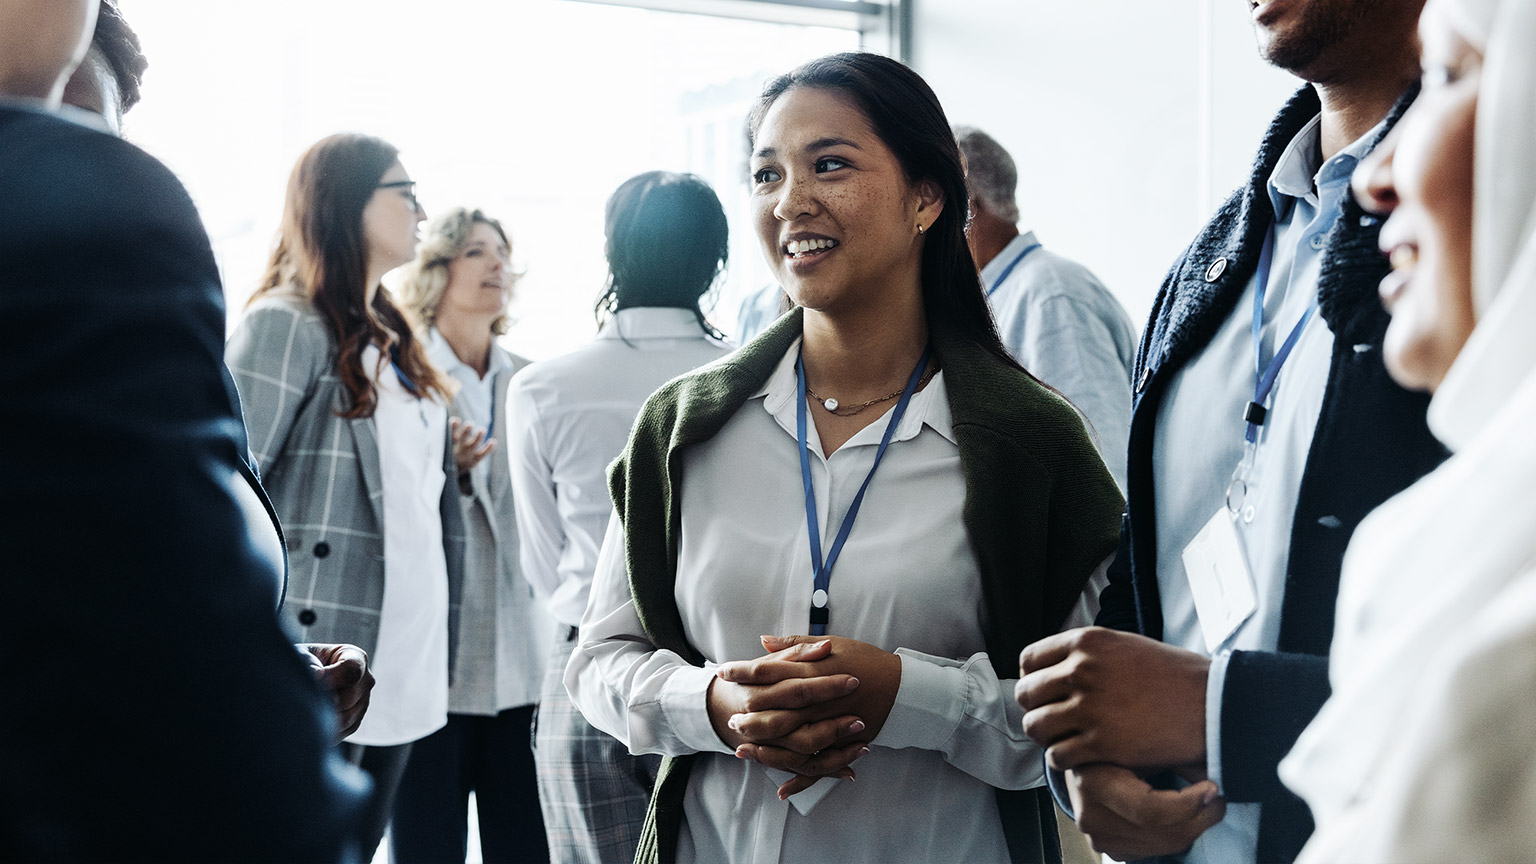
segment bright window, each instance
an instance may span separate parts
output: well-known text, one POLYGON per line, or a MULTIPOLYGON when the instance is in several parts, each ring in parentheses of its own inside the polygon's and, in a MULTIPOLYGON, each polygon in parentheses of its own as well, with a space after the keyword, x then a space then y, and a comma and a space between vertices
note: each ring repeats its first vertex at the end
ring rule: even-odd
POLYGON ((258 4, 203 0, 122 0, 123 13, 140 35, 150 62, 142 103, 125 118, 126 137, 167 162, 188 186, 207 224, 224 276, 233 321, 258 280, 278 224, 288 172, 302 150, 333 131, 363 131, 398 145, 427 213, 451 206, 479 206, 510 227, 517 264, 526 272, 512 307, 518 322, 505 341, 510 349, 538 359, 576 347, 595 333, 592 305, 604 282, 602 211, 607 196, 627 177, 652 168, 699 173, 716 188, 732 224, 731 264, 712 318, 731 334, 740 299, 769 280, 746 217, 745 113, 765 80, 815 56, 859 47, 857 30, 553 0, 270 0, 258 4))

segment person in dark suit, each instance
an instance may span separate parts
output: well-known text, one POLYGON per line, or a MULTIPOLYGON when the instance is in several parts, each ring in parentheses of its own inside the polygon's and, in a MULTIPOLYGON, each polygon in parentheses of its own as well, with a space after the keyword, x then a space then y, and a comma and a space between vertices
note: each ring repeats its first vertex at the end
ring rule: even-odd
POLYGON ((206 234, 186 192, 168 169, 126 142, 55 113, 64 81, 85 50, 97 7, 95 0, 0 0, 0 251, 0 430, 0 571, 11 615, 0 635, 0 683, 8 698, 0 723, 0 858, 11 860, 354 860, 355 822, 368 785, 331 752, 337 728, 315 679, 282 631, 274 610, 283 592, 284 554, 280 534, 249 465, 240 409, 222 357, 225 314, 219 278, 206 234))
POLYGON ((1290 861, 1313 830, 1305 805, 1280 783, 1276 766, 1330 694, 1327 666, 1343 552, 1364 515, 1438 465, 1447 454, 1425 426, 1426 398, 1391 381, 1381 359, 1387 320, 1375 288, 1388 265, 1376 248, 1381 220, 1361 210, 1347 192, 1352 169, 1377 146, 1417 91, 1416 23, 1422 0, 1389 4, 1358 0, 1289 3, 1250 0, 1263 58, 1309 82, 1279 113, 1266 134, 1248 182, 1230 197, 1171 270, 1155 302, 1135 367, 1125 526, 1096 627, 1050 637, 1024 651, 1018 695, 1029 734, 1044 747, 1069 802, 1096 848, 1122 860, 1181 854, 1187 864, 1290 861), (1162 790, 1142 778, 1167 769, 1185 778, 1162 790))

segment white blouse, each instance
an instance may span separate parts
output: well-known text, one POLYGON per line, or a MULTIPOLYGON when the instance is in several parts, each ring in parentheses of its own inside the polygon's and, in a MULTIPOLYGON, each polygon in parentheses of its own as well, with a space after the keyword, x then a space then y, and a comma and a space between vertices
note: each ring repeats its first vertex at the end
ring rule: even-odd
MULTIPOLYGON (((712 730, 704 697, 716 663, 762 656, 759 634, 808 633, 812 572, 795 432, 797 340, 763 388, 711 440, 684 451, 677 601, 690 641, 709 659, 704 669, 651 646, 637 618, 625 570, 622 525, 613 518, 599 558, 590 600, 566 676, 567 689, 588 720, 638 753, 703 754, 689 777, 679 855, 681 861, 1008 861, 993 788, 1025 789, 1042 784, 1041 751, 1023 735, 1012 680, 998 680, 984 651, 986 616, 979 573, 963 527, 964 484, 942 373, 914 397, 868 490, 831 580, 829 633, 865 641, 902 657, 902 679, 894 705, 869 754, 856 763, 857 782, 826 780, 782 803, 775 788, 791 775, 736 758, 712 730)), ((872 463, 887 421, 876 421, 826 458, 812 423, 808 433, 821 534, 828 545, 872 463)), ((1090 622, 1102 580, 1102 567, 1067 626, 1090 622)))
POLYGON ((390 746, 414 742, 446 724, 448 689, 448 580, 442 533, 441 497, 443 492, 447 412, 440 402, 411 396, 387 362, 380 367, 377 347, 366 348, 362 360, 365 369, 377 369, 375 421, 383 496, 385 588, 380 614, 378 645, 369 660, 376 682, 365 718, 348 742, 371 746, 390 746))

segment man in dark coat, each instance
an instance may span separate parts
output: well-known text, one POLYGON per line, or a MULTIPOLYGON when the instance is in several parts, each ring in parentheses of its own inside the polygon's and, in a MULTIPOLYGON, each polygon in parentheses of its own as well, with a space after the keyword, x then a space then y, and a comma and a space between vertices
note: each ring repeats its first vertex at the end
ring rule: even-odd
POLYGON ((1424 425, 1426 400, 1397 386, 1384 371, 1380 350, 1387 319, 1375 292, 1387 264, 1375 247, 1379 222, 1354 205, 1348 185, 1353 166, 1381 140, 1410 98, 1417 72, 1416 23, 1422 0, 1251 0, 1254 23, 1264 58, 1310 82, 1279 114, 1264 139, 1250 181, 1228 200, 1172 269, 1159 294, 1137 358, 1128 459, 1128 504, 1120 550, 1096 627, 1044 639, 1024 652, 1019 690, 1027 732, 1045 747, 1063 797, 1098 848, 1122 859, 1184 854, 1188 863, 1292 860, 1312 830, 1306 807, 1280 784, 1275 767, 1328 696, 1327 663, 1341 560, 1352 531, 1366 513, 1434 467, 1446 455, 1424 425))
POLYGON ((55 113, 65 79, 87 46, 98 0, 0 0, 0 226, 0 514, 0 574, 10 614, 0 633, 0 687, 7 695, 0 736, 0 860, 351 860, 354 820, 367 786, 331 752, 337 724, 308 665, 283 634, 274 611, 283 587, 283 549, 277 528, 244 459, 245 438, 238 403, 222 361, 225 314, 218 274, 206 234, 184 189, 162 164, 114 136, 55 113))

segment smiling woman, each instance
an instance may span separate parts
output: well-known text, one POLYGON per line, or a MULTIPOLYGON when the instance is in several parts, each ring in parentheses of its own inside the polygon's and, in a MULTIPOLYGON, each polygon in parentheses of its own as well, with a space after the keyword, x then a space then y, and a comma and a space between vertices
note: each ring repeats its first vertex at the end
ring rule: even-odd
POLYGON ((1058 627, 1091 621, 1102 565, 1115 547, 1122 501, 1074 410, 1013 363, 998 341, 964 236, 966 191, 957 148, 938 100, 922 79, 895 61, 872 54, 840 54, 816 60, 770 82, 751 114, 753 221, 768 266, 799 308, 734 355, 665 385, 648 401, 611 476, 617 515, 608 530, 565 684, 588 720, 638 752, 665 755, 639 860, 884 862, 899 860, 1041 861, 1056 845, 1049 801, 1041 796, 1041 752, 1024 736, 1012 689, 1018 651, 1058 627))
POLYGON ((1529 497, 1536 471, 1530 431, 1536 419, 1536 162, 1529 142, 1536 136, 1536 7, 1525 0, 1428 0, 1421 23, 1425 88, 1391 140, 1359 169, 1355 184, 1362 203, 1391 216, 1380 237, 1396 268, 1381 287, 1394 313, 1387 340, 1393 374, 1412 385, 1431 388, 1430 427, 1456 454, 1438 469, 1373 512, 1356 530, 1345 561, 1330 661, 1331 698, 1282 764, 1282 777, 1310 806, 1318 828, 1301 857, 1303 862, 1527 860, 1536 843, 1536 714, 1529 703, 1536 686, 1536 514, 1529 497))

